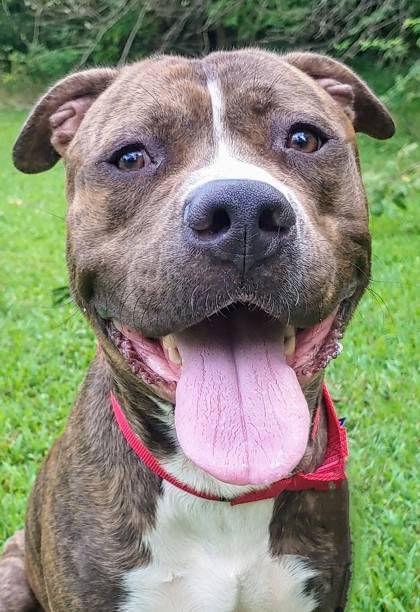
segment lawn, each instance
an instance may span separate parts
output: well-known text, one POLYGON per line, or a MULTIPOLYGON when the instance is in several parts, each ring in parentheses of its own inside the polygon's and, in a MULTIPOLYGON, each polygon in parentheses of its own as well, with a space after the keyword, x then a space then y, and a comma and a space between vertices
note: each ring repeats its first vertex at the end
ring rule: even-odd
MULTIPOLYGON (((416 516, 416 424, 419 383, 416 353, 419 266, 418 213, 414 193, 410 193, 406 212, 391 204, 382 216, 371 218, 374 241, 373 280, 345 338, 343 355, 329 367, 327 379, 341 415, 347 416, 351 453, 349 468, 352 492, 352 512, 355 570, 349 609, 356 611, 414 611, 420 605, 415 591, 416 573, 415 536, 416 516)), ((0 364, 0 542, 23 524, 26 499, 41 461, 62 428, 95 346, 94 339, 81 316, 70 302, 55 306, 53 290, 67 284, 64 254, 65 238, 65 203, 63 193, 63 170, 60 165, 44 175, 24 176, 13 170, 10 160, 10 148, 25 114, 21 111, 3 110, 0 114, 0 165, 1 189, 0 212, 0 323, 1 327, 0 364)), ((403 130, 393 141, 378 143, 362 137, 362 166, 369 172, 379 169, 405 143, 403 130)))

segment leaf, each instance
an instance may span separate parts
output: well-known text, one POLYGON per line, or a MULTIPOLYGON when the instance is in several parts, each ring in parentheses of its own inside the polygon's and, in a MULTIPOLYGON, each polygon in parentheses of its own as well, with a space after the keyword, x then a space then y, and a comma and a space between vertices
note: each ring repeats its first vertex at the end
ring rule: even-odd
POLYGON ((66 286, 62 286, 54 288, 51 293, 52 293, 52 298, 53 306, 60 306, 64 304, 72 301, 72 299, 69 288, 66 284, 66 286))

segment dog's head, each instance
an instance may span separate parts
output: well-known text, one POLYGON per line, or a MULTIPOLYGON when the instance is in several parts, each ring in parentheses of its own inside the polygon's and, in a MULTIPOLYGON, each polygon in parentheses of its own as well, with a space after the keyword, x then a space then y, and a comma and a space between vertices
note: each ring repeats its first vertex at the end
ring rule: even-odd
POLYGON ((282 56, 257 50, 215 53, 199 61, 175 57, 156 57, 118 70, 98 69, 73 74, 56 84, 39 102, 24 127, 14 149, 15 165, 26 173, 48 170, 62 156, 66 164, 68 201, 68 261, 72 288, 78 304, 87 314, 118 376, 134 377, 139 388, 175 403, 175 422, 178 441, 192 461, 221 480, 237 484, 270 482, 290 473, 301 460, 308 442, 310 412, 302 390, 339 350, 339 338, 369 280, 370 248, 367 205, 359 168, 355 132, 361 131, 378 138, 389 138, 395 127, 384 106, 352 71, 333 59, 309 53, 293 53, 282 56))

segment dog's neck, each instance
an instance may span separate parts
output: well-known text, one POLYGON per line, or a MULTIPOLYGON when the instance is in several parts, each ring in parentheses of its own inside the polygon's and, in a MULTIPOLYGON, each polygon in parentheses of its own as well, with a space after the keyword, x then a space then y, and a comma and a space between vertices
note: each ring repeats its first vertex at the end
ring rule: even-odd
MULTIPOLYGON (((168 471, 187 484, 197 490, 205 490, 222 497, 232 497, 252 490, 256 487, 248 486, 227 485, 204 473, 187 459, 177 441, 174 419, 174 407, 168 402, 160 398, 132 375, 122 371, 111 361, 104 356, 112 381, 112 391, 118 398, 122 409, 131 428, 145 446, 168 471)), ((309 438, 305 454, 294 472, 312 472, 322 463, 327 445, 327 417, 321 401, 322 395, 323 373, 322 371, 302 387, 312 419, 321 405, 316 435, 309 438)))

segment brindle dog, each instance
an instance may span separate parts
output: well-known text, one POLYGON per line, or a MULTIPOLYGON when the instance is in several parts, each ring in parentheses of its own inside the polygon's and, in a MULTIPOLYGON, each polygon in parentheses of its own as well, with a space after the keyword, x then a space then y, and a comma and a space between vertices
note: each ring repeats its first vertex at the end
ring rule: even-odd
POLYGON ((25 579, 22 535, 13 538, 0 565, 0 609, 8 612, 40 609, 56 612, 195 610, 212 612, 344 610, 349 579, 350 555, 347 488, 285 492, 276 498, 235 506, 223 501, 207 501, 179 490, 150 471, 127 446, 111 411, 110 392, 114 392, 134 432, 167 470, 194 489, 229 498, 300 471, 312 471, 322 463, 327 442, 326 414, 322 409, 317 436, 310 436, 311 421, 320 402, 324 366, 337 354, 339 339, 368 283, 370 271, 370 241, 367 204, 360 173, 355 131, 381 139, 391 137, 395 127, 385 107, 351 70, 331 58, 309 53, 276 54, 253 49, 212 54, 202 59, 159 56, 119 69, 95 69, 73 74, 56 84, 37 104, 15 144, 14 163, 25 173, 49 170, 62 156, 67 174, 68 217, 67 258, 73 297, 95 331, 99 347, 65 429, 44 463, 30 498, 25 531, 25 579))

